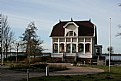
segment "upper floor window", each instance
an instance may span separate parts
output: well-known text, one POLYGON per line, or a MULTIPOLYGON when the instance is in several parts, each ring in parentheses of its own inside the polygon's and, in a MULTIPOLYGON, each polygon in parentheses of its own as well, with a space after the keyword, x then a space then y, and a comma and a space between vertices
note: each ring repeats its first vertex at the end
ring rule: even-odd
POLYGON ((74 31, 70 31, 65 35, 68 36, 76 36, 76 33, 74 31))
POLYGON ((58 42, 58 38, 53 38, 53 42, 58 42))
POLYGON ((87 42, 91 42, 91 38, 85 38, 86 43, 87 42))

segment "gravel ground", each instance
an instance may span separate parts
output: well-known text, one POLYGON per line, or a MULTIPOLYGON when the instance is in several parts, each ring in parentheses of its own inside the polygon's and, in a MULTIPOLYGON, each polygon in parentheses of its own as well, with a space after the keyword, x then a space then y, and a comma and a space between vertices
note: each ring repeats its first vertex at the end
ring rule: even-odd
MULTIPOLYGON (((60 65, 64 65, 68 67, 70 69, 68 70, 62 71, 50 72, 49 74, 50 76, 65 75, 74 75, 89 74, 93 74, 97 73, 104 72, 104 70, 95 68, 85 67, 81 67, 71 66, 68 62, 68 64, 63 63, 65 64, 60 63, 62 64, 60 65)), ((0 66, 0 81, 18 81, 24 78, 27 78, 27 73, 26 72, 22 72, 14 71, 7 69, 9 67, 4 66, 0 66)), ((30 77, 38 77, 45 76, 45 73, 31 72, 30 73, 30 77)))

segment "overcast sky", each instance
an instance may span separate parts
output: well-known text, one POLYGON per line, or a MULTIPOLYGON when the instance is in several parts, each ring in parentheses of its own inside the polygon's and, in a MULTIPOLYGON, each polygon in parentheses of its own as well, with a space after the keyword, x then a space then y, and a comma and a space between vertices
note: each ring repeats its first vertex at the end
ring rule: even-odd
POLYGON ((40 36, 41 40, 44 40, 44 48, 48 49, 49 52, 51 52, 51 38, 49 37, 52 29, 55 24, 59 22, 60 19, 61 21, 70 20, 72 17, 74 21, 79 20, 82 20, 80 21, 92 19, 90 20, 97 26, 98 36, 98 44, 102 44, 103 46, 103 53, 107 53, 107 49, 109 42, 109 33, 110 19, 111 17, 112 39, 112 44, 115 53, 121 53, 121 37, 116 37, 117 32, 121 32, 121 29, 118 28, 118 25, 121 24, 121 7, 118 6, 119 3, 121 3, 121 0, 0 0, 0 9, 1 13, 8 16, 8 21, 11 28, 15 33, 16 38, 19 38, 24 31, 28 24, 32 21, 34 21, 38 30, 38 36, 40 36))

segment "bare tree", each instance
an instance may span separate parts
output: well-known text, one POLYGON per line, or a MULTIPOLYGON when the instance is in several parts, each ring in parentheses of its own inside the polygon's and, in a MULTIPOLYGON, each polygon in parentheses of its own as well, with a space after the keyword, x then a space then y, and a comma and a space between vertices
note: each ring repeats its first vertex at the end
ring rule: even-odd
POLYGON ((3 15, 1 15, 1 19, 2 23, 1 22, 2 26, 1 28, 2 32, 2 38, 1 36, 2 40, 1 46, 2 44, 2 49, 1 49, 3 53, 3 54, 1 52, 1 58, 3 58, 2 54, 3 55, 4 54, 6 57, 7 59, 7 53, 10 47, 10 46, 14 40, 12 39, 14 39, 14 35, 10 28, 9 24, 8 23, 8 17, 3 15))

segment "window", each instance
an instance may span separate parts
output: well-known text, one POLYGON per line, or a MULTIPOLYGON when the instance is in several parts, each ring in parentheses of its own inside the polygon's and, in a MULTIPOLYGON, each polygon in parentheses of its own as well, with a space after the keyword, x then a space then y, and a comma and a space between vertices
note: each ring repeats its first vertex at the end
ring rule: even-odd
POLYGON ((96 55, 100 55, 100 49, 98 48, 96 48, 96 55))
POLYGON ((68 36, 76 36, 76 33, 74 31, 70 31, 65 35, 68 36))
POLYGON ((60 49, 60 53, 63 53, 64 51, 64 44, 60 44, 60 48, 58 49, 60 49))
POLYGON ((60 38, 60 42, 65 42, 65 39, 64 38, 60 38))
POLYGON ((69 34, 69 36, 73 36, 73 31, 70 31, 69 34))
POLYGON ((86 38, 85 41, 87 42, 91 42, 91 38, 86 38))
POLYGON ((83 52, 84 50, 84 46, 81 42, 78 46, 78 52, 83 52))
POLYGON ((79 42, 84 42, 84 38, 79 38, 79 40, 78 38, 79 42))
POLYGON ((76 53, 76 44, 72 44, 72 53, 76 53))
POLYGON ((53 51, 54 53, 58 53, 58 44, 53 44, 53 51))
POLYGON ((72 52, 71 51, 71 44, 67 44, 66 51, 68 53, 72 52))
POLYGON ((71 42, 71 40, 72 39, 68 38, 67 37, 66 42, 71 42))
POLYGON ((73 38, 72 41, 73 42, 77 42, 77 38, 73 38))
POLYGON ((53 38, 53 42, 58 42, 58 38, 53 38))
POLYGON ((85 52, 90 52, 90 44, 88 43, 86 44, 85 45, 85 52))

